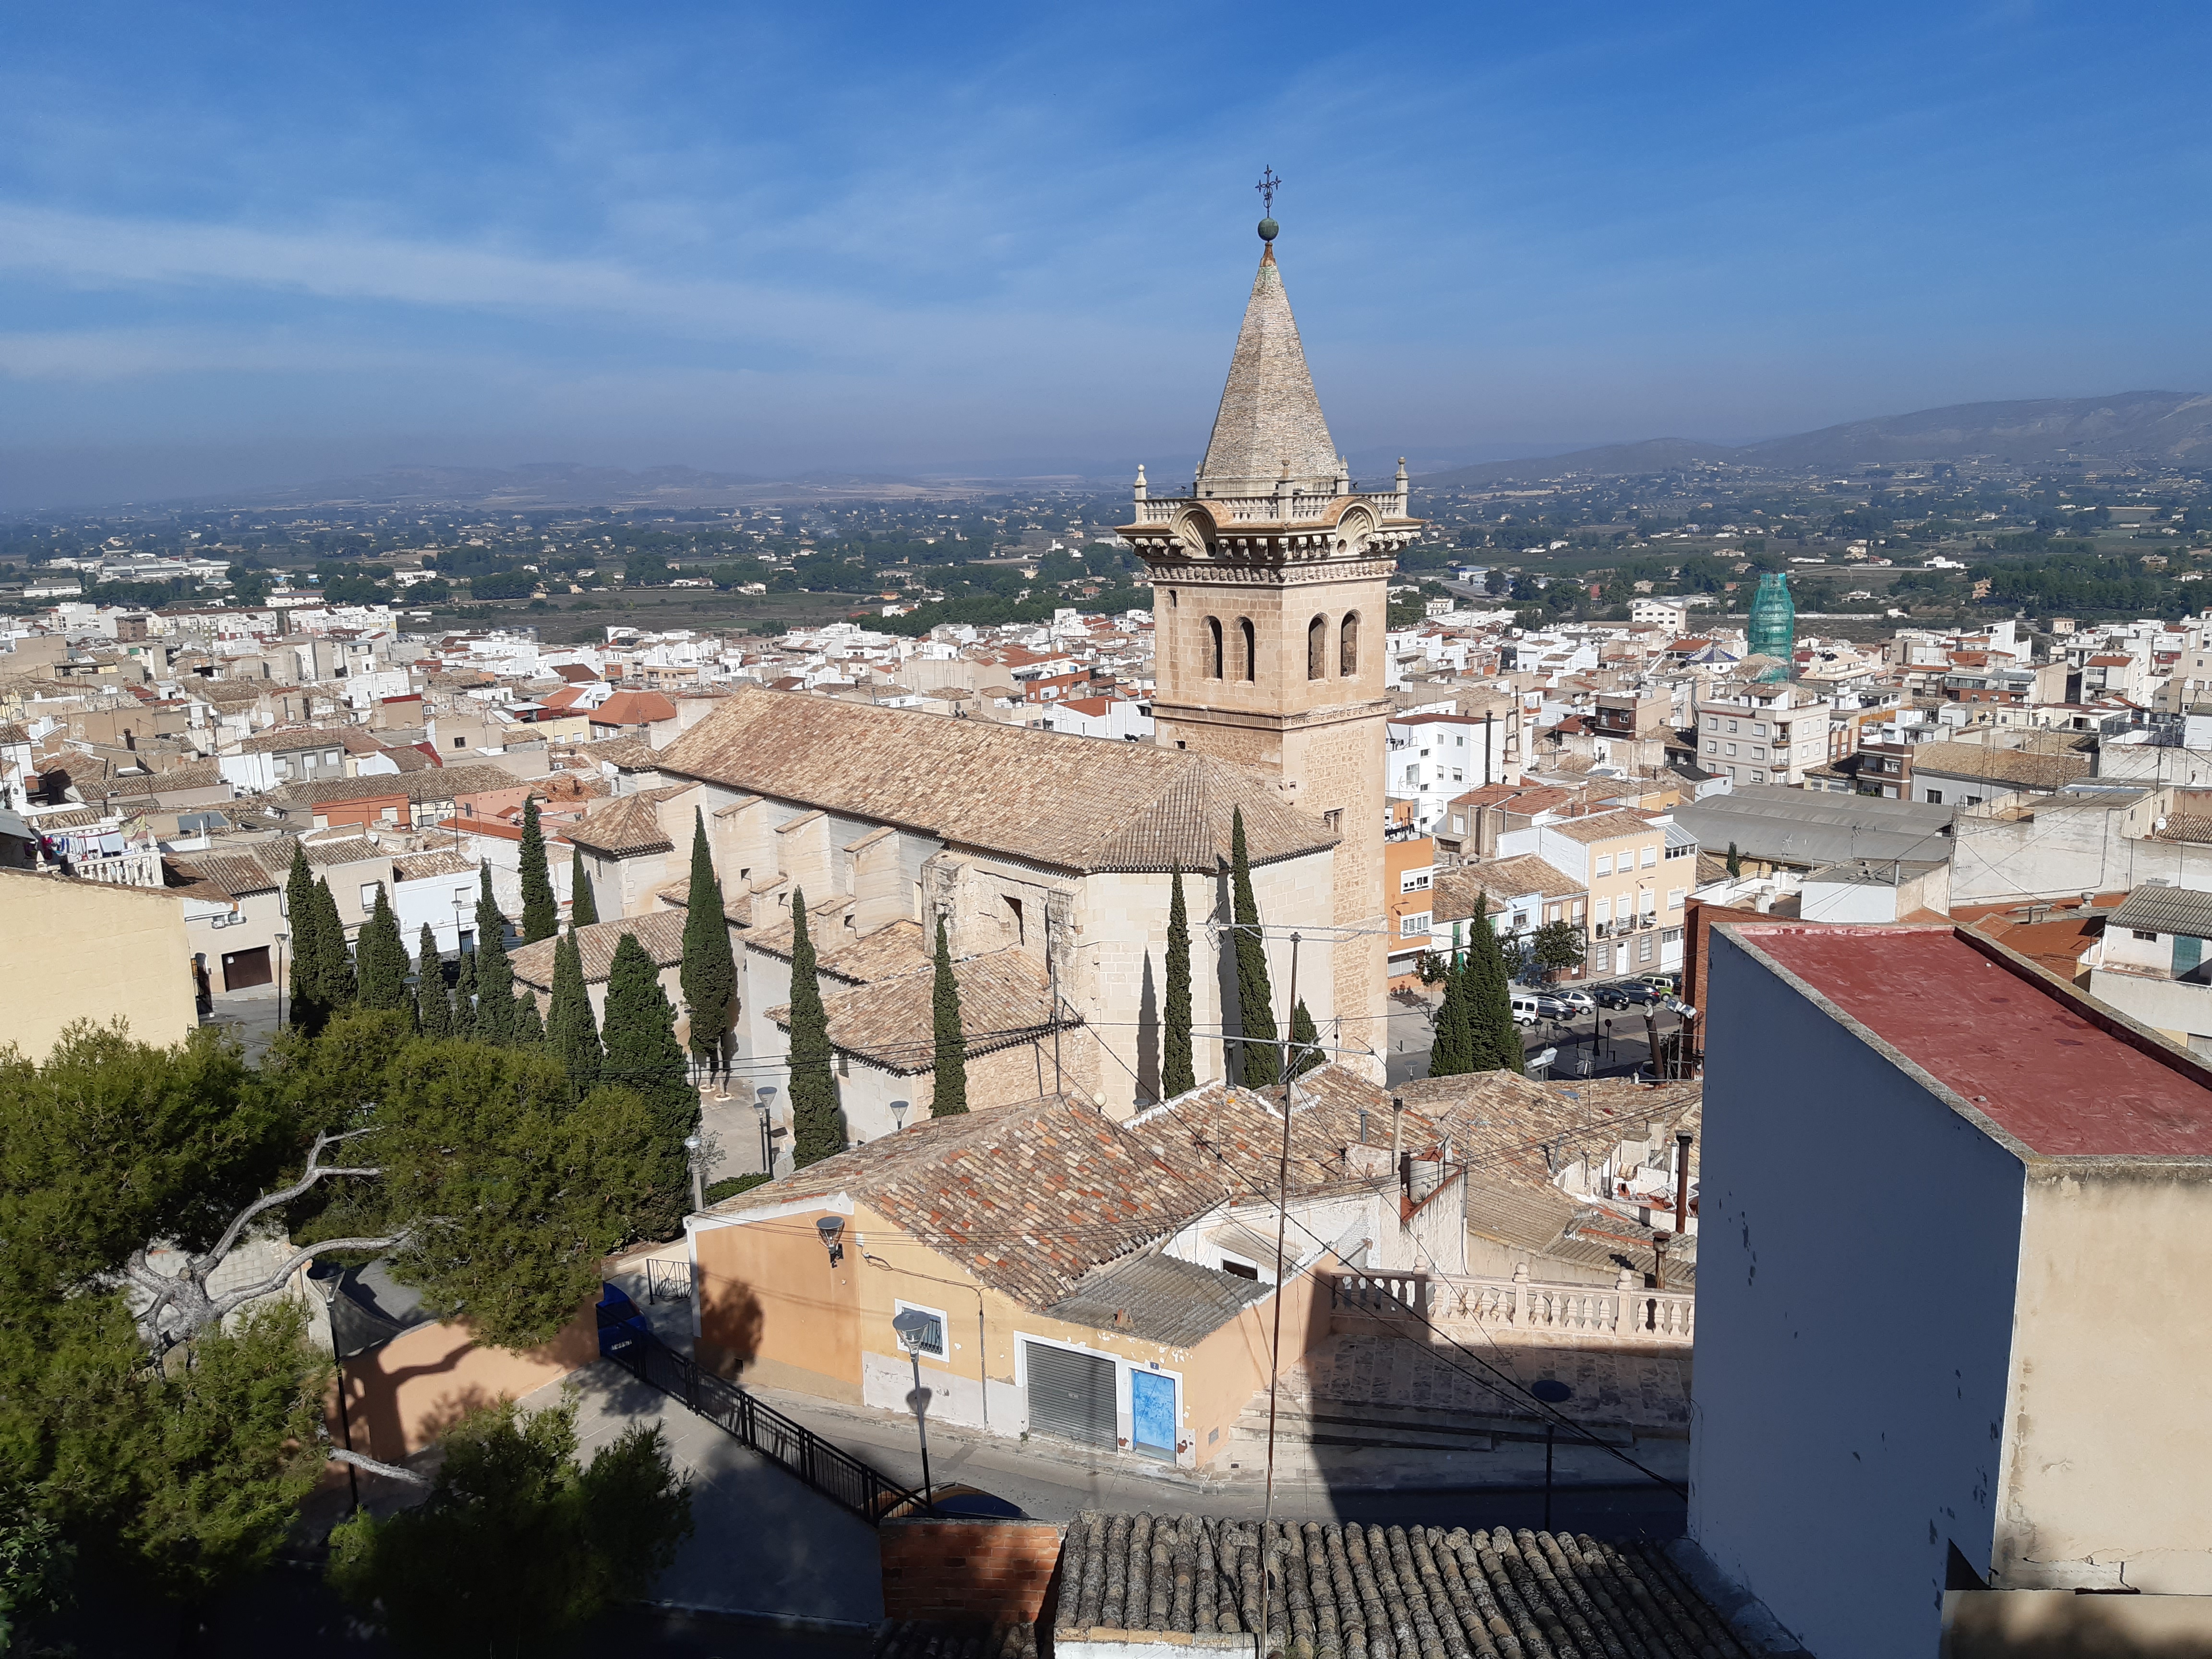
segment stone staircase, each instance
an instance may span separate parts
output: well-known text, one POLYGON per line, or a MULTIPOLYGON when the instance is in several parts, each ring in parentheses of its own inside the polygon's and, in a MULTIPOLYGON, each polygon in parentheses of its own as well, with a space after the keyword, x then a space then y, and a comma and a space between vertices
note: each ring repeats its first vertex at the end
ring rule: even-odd
MULTIPOLYGON (((1435 1407, 1394 1406, 1316 1398, 1279 1401, 1275 1422, 1276 1480, 1358 1486, 1462 1486, 1517 1480, 1524 1474, 1533 1448, 1540 1469, 1546 1429, 1538 1418, 1435 1407)), ((1227 1431, 1210 1463, 1208 1474, 1234 1481, 1258 1478, 1267 1463, 1268 1406, 1263 1392, 1227 1431)), ((1585 1433, 1611 1446, 1633 1446, 1636 1434, 1625 1425, 1589 1425, 1585 1433)))

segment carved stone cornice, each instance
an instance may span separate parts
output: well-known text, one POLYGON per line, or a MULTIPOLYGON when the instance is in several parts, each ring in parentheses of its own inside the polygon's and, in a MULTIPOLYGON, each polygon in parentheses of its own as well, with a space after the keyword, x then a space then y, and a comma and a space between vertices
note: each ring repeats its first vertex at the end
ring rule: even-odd
POLYGON ((1393 706, 1388 698, 1329 707, 1300 713, 1284 713, 1241 710, 1206 704, 1170 702, 1155 696, 1149 701, 1156 719, 1216 725, 1259 732, 1278 732, 1315 729, 1334 725, 1370 720, 1389 713, 1393 706))
POLYGON ((1155 585, 1279 586, 1386 579, 1396 570, 1395 558, 1373 554, 1281 563, 1182 557, 1139 549, 1155 585))

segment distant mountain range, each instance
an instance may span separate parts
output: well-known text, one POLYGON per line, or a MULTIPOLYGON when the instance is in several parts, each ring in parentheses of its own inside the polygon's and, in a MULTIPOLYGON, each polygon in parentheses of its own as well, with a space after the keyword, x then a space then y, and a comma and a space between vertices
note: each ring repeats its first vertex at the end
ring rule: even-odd
POLYGON ((2212 396, 2142 390, 2095 398, 2018 400, 1957 405, 1843 424, 1736 447, 1672 438, 1607 446, 1539 459, 1493 461, 1426 475, 1416 482, 1429 488, 1482 488, 1575 475, 1608 477, 1650 473, 1701 462, 1723 462, 1793 471, 1983 457, 2024 465, 2084 459, 2194 465, 2212 463, 2212 396))

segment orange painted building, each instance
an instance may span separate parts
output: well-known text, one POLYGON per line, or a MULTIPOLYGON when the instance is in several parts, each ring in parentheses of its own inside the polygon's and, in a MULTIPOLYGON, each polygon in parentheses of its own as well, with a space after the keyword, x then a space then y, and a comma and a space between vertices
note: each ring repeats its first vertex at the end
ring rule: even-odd
POLYGON ((1424 836, 1386 842, 1383 851, 1383 908, 1389 929, 1389 966, 1391 990, 1419 988, 1418 962, 1420 952, 1429 946, 1437 847, 1433 838, 1424 836))

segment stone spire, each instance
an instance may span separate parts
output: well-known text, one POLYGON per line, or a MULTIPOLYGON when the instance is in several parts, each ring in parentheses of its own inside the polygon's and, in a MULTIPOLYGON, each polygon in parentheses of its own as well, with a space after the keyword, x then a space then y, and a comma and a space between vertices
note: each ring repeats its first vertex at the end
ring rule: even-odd
MULTIPOLYGON (((1336 495, 1344 472, 1316 393, 1269 236, 1245 313, 1197 488, 1201 497, 1271 495, 1286 475, 1300 491, 1336 495)), ((1271 218, 1261 226, 1263 237, 1275 227, 1271 218)))

